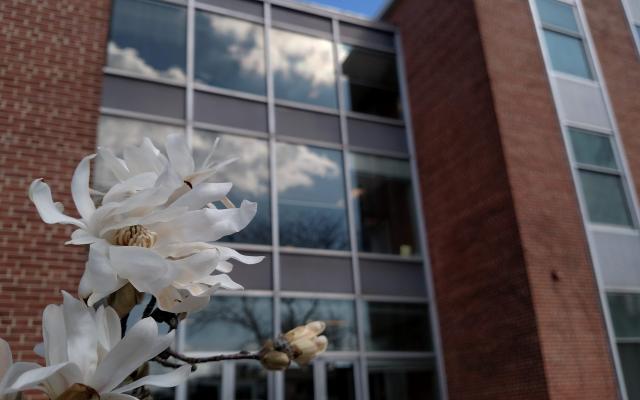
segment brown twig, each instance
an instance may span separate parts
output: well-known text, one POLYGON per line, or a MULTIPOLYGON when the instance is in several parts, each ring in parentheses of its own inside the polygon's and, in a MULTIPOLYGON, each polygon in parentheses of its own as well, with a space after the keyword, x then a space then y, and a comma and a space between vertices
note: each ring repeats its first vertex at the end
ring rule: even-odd
POLYGON ((260 360, 260 354, 257 352, 252 352, 242 351, 238 353, 230 354, 222 354, 213 356, 205 357, 189 357, 179 353, 171 349, 166 349, 163 353, 170 357, 172 357, 189 364, 195 365, 196 364, 211 362, 216 362, 228 360, 260 360))

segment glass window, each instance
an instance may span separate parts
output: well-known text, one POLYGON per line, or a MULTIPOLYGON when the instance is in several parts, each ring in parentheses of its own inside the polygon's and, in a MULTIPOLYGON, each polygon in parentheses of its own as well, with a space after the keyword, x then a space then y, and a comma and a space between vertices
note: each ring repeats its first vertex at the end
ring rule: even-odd
POLYGON ((327 392, 327 400, 356 400, 355 390, 354 371, 353 363, 346 361, 326 361, 326 368, 327 392))
POLYGON ((277 143, 277 178, 280 226, 280 245, 285 246, 345 250, 349 248, 342 156, 340 151, 297 145, 277 143))
POLYGON ((196 11, 195 59, 195 80, 200 83, 262 95, 266 94, 264 42, 264 30, 262 26, 254 23, 200 11, 196 11))
POLYGON ((331 41, 290 32, 273 29, 271 33, 271 60, 274 76, 275 94, 276 98, 334 108, 337 108, 335 73, 332 45, 331 41))
POLYGON ((351 46, 341 45, 339 55, 344 81, 346 108, 352 111, 371 114, 398 119, 401 115, 401 111, 395 55, 351 46))
POLYGON ((110 31, 110 39, 108 45, 108 66, 133 72, 152 78, 166 78, 184 82, 186 78, 186 8, 161 2, 145 0, 114 0, 110 31))
POLYGON ((633 225, 621 176, 584 170, 580 170, 579 173, 590 220, 595 223, 629 226, 633 225))
POLYGON ((351 195, 353 197, 359 245, 359 250, 367 252, 398 254, 406 256, 417 254, 418 250, 416 236, 416 218, 411 185, 411 175, 409 161, 382 157, 350 153, 353 187, 351 195))
POLYGON ((582 39, 548 30, 545 30, 544 33, 546 42, 549 52, 553 68, 557 71, 566 73, 589 79, 593 79, 592 73, 582 39))
POLYGON ((608 293, 608 300, 614 327, 616 337, 631 337, 640 338, 640 294, 608 293))
POLYGON ((237 363, 235 369, 235 400, 267 400, 268 396, 268 387, 267 380, 268 372, 260 365, 256 363, 247 364, 245 363, 237 363))
POLYGON ((579 35, 579 30, 575 16, 573 7, 571 5, 554 0, 537 0, 537 4, 540 16, 543 23, 562 28, 575 33, 579 35))
POLYGON ((232 135, 219 134, 195 130, 192 142, 194 153, 195 164, 199 166, 210 153, 215 141, 219 136, 220 140, 214 155, 222 161, 232 157, 238 157, 237 161, 222 169, 214 177, 211 181, 224 182, 231 182, 233 186, 229 194, 229 199, 238 206, 245 199, 259 203, 257 214, 248 226, 240 232, 223 238, 225 242, 260 244, 271 245, 270 192, 268 143, 263 140, 232 135))
POLYGON ((617 165, 609 137, 591 133, 587 131, 575 128, 569 128, 572 145, 576 160, 578 163, 616 169, 617 165))
POLYGON ((366 346, 369 351, 429 351, 433 349, 430 338, 429 315, 427 304, 411 303, 398 303, 366 302, 366 313, 368 317, 368 323, 365 327, 366 346))
POLYGON ((197 399, 218 400, 222 399, 222 363, 207 363, 205 364, 199 364, 197 370, 190 375, 187 385, 187 393, 189 399, 197 399))
MULTIPOLYGON (((98 126, 97 146, 111 149, 117 156, 122 157, 124 148, 131 145, 139 145, 144 137, 148 137, 158 149, 164 151, 164 145, 166 137, 170 134, 175 133, 180 133, 184 134, 184 129, 180 127, 117 117, 101 116, 98 126)), ((109 188, 118 181, 109 169, 104 166, 104 162, 101 157, 97 157, 94 175, 94 188, 98 190, 104 190, 109 188)))
POLYGON ((285 371, 285 394, 284 398, 287 400, 314 400, 314 390, 313 367, 302 367, 304 368, 297 367, 295 364, 285 371))
POLYGON ((380 360, 370 360, 368 370, 369 390, 370 400, 411 400, 415 399, 434 400, 438 398, 437 391, 436 376, 431 365, 427 362, 398 361, 380 360))
POLYGON ((619 343, 618 347, 623 374, 624 376, 628 399, 633 400, 640 399, 640 379, 637 378, 640 376, 640 343, 619 343))
POLYGON ((272 338, 272 302, 270 298, 247 297, 241 296, 217 296, 212 298, 207 308, 191 315, 186 321, 186 342, 185 346, 187 351, 230 351, 243 350, 252 351, 259 350, 266 340, 272 338))
POLYGON ((316 320, 324 320, 327 326, 324 335, 326 335, 329 341, 329 345, 328 350, 333 351, 357 350, 357 337, 355 323, 355 310, 353 301, 347 300, 331 300, 282 298, 281 306, 282 331, 285 332, 298 326, 316 320))

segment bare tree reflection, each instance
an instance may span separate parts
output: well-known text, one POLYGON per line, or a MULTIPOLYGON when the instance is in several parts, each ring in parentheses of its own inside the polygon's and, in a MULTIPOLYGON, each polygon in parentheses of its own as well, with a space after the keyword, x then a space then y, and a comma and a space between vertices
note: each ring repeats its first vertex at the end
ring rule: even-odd
POLYGON ((305 208, 281 205, 280 208, 280 241, 283 246, 291 246, 311 248, 320 248, 338 250, 344 250, 348 249, 347 223, 345 209, 323 209, 305 208))

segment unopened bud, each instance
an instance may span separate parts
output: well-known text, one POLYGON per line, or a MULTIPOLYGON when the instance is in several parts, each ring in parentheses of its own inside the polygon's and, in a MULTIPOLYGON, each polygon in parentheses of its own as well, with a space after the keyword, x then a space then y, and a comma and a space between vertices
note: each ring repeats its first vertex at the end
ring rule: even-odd
POLYGON ((286 353, 276 350, 272 350, 267 352, 262 356, 260 360, 262 364, 266 369, 276 371, 282 370, 286 370, 289 366, 291 362, 290 358, 286 353))
POLYGON ((75 383, 59 396, 54 400, 99 400, 100 397, 97 391, 90 387, 79 383, 75 383))

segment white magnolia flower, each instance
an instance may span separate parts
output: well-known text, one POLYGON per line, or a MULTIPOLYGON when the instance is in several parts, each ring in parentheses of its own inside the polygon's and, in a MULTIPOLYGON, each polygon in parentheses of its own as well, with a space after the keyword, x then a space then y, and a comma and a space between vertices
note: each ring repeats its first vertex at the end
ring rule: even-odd
POLYGON ((18 362, 14 364, 10 346, 6 341, 0 338, 0 400, 13 400, 17 397, 17 393, 8 390, 18 377, 25 372, 40 367, 39 364, 27 362, 18 362))
POLYGON ((98 394, 101 400, 136 399, 124 393, 145 385, 168 387, 176 386, 185 381, 190 373, 191 365, 186 365, 166 374, 147 376, 130 383, 123 384, 129 375, 146 362, 156 356, 170 346, 174 339, 174 331, 162 336, 158 336, 158 326, 152 318, 147 318, 140 321, 121 339, 121 327, 119 318, 113 309, 100 307, 97 311, 63 291, 64 299, 63 305, 50 305, 45 308, 43 315, 43 333, 44 343, 35 348, 45 359, 47 366, 43 367, 33 364, 23 371, 18 371, 15 363, 9 370, 12 374, 17 375, 8 388, 8 392, 16 392, 35 388, 45 393, 52 399, 56 399, 74 385, 79 384, 98 394))
POLYGON ((225 200, 231 187, 231 183, 214 183, 204 182, 216 169, 208 156, 202 170, 195 170, 193 159, 184 138, 170 135, 167 144, 168 159, 147 139, 138 147, 133 146, 125 149, 125 160, 109 156, 109 151, 101 151, 102 155, 106 154, 111 168, 121 181, 110 188, 102 198, 102 203, 98 208, 91 197, 89 185, 91 155, 84 158, 75 170, 72 180, 72 197, 81 218, 71 217, 63 213, 59 203, 54 203, 49 186, 40 179, 31 184, 29 195, 44 222, 70 224, 77 227, 67 244, 90 245, 89 257, 78 293, 92 305, 129 282, 139 291, 156 295, 160 309, 175 313, 193 311, 206 305, 211 294, 220 288, 235 289, 243 288, 226 275, 233 267, 227 260, 233 259, 250 264, 260 262, 263 258, 243 256, 228 248, 210 244, 225 236, 240 231, 254 218, 257 208, 255 203, 244 201, 239 208, 216 209, 211 203, 225 200))

